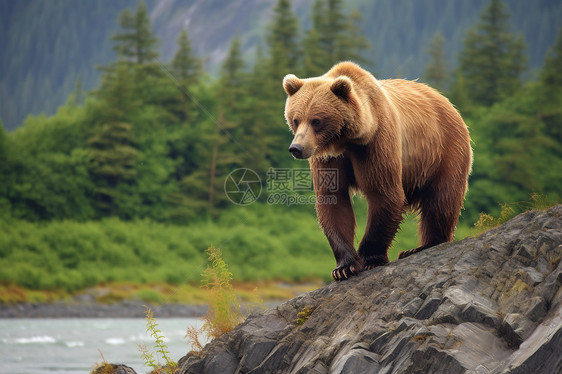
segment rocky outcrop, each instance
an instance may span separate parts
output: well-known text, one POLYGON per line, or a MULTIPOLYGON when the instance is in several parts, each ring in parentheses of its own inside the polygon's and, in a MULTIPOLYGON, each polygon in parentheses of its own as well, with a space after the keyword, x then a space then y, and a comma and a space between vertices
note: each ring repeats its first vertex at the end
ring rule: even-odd
POLYGON ((361 274, 346 281, 335 283, 298 297, 270 310, 251 316, 236 329, 207 345, 200 355, 188 354, 179 361, 180 373, 493 373, 562 373, 562 211, 561 205, 544 212, 528 212, 477 238, 468 238, 459 242, 443 244, 361 274))

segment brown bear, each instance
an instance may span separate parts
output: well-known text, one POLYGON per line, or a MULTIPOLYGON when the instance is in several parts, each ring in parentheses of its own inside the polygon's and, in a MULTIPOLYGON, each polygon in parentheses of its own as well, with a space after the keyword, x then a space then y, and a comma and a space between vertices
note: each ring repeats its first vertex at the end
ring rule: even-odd
POLYGON ((400 253, 400 258, 444 242, 452 241, 467 187, 467 179, 471 169, 472 153, 468 129, 458 112, 446 98, 425 84, 401 79, 378 80, 368 72, 352 62, 343 62, 336 65, 323 76, 305 79, 289 74, 283 79, 283 86, 288 96, 285 109, 285 118, 295 137, 288 150, 296 159, 309 159, 316 196, 316 209, 319 223, 329 242, 338 265, 332 273, 334 280, 343 280, 364 270, 388 263, 387 252, 407 208, 421 212, 419 231, 421 239, 420 247, 400 253), (368 201, 368 219, 365 233, 357 252, 353 249, 356 224, 350 193, 360 191, 368 201), (335 172, 337 179, 325 184, 328 171, 335 172))

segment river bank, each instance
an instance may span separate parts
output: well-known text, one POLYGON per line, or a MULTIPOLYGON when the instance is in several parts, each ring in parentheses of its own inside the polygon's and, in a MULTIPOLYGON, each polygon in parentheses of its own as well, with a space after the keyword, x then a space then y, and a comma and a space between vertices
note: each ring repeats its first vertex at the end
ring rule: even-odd
MULTIPOLYGON (((154 305, 139 301, 126 301, 112 304, 90 303, 67 303, 63 302, 43 303, 23 303, 15 305, 0 305, 0 319, 24 319, 43 318, 47 319, 58 318, 145 318, 145 313, 147 305, 152 310, 156 318, 200 318, 206 316, 208 305, 168 304, 164 304, 154 305)), ((242 305, 243 314, 249 314, 248 309, 263 308, 267 309, 274 308, 286 300, 271 300, 258 305, 242 305)))
MULTIPOLYGON (((25 290, 15 286, 4 287, 3 295, 14 295, 19 297, 6 298, 9 302, 0 302, 0 318, 144 318, 146 306, 150 306, 156 318, 198 318, 204 316, 207 311, 207 305, 210 301, 208 290, 190 285, 176 286, 162 284, 152 285, 118 284, 109 284, 96 286, 79 292, 73 295, 51 293, 25 290)), ((233 288, 243 308, 274 307, 285 301, 321 286, 320 282, 312 282, 300 284, 295 284, 276 282, 267 283, 234 283, 233 288)))
POLYGON ((137 301, 123 301, 123 302, 111 304, 87 303, 67 303, 63 302, 43 303, 25 303, 14 305, 0 305, 0 318, 144 318, 145 314, 146 306, 149 306, 157 318, 198 318, 204 316, 207 311, 207 306, 203 305, 170 304, 152 305, 137 301))

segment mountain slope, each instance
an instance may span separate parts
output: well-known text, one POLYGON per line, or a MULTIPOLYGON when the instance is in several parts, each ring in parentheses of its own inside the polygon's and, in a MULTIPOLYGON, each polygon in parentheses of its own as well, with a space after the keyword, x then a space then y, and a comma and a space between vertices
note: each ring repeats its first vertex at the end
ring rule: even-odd
MULTIPOLYGON (((84 1, 62 0, 45 1, 39 0, 0 0, 0 117, 8 130, 17 127, 28 114, 53 113, 67 98, 74 88, 79 76, 86 91, 97 86, 99 74, 93 67, 106 64, 115 59, 108 37, 119 30, 117 19, 120 12, 127 7, 134 8, 138 2, 134 0, 113 1, 109 0, 84 1)), ((382 78, 400 76, 413 79, 420 77, 427 61, 426 47, 436 31, 446 36, 445 50, 450 66, 454 66, 467 28, 473 26, 488 0, 464 0, 444 3, 440 0, 426 0, 413 2, 408 0, 344 0, 347 10, 358 8, 363 18, 363 29, 373 47, 365 56, 374 63, 374 71, 382 78)), ((266 27, 275 0, 234 0, 227 3, 219 0, 151 0, 147 2, 155 32, 160 39, 161 61, 168 62, 176 51, 176 41, 182 27, 186 27, 197 55, 208 58, 207 68, 213 72, 225 55, 233 35, 241 36, 248 63, 254 59, 253 51, 259 43, 263 43, 266 27)), ((542 65, 545 53, 554 41, 562 14, 562 3, 555 0, 540 0, 531 2, 522 0, 508 0, 507 5, 513 15, 512 22, 514 32, 524 34, 528 47, 531 67, 535 69, 542 65)), ((293 0, 293 10, 301 20, 301 31, 306 29, 310 22, 310 1, 293 0)))

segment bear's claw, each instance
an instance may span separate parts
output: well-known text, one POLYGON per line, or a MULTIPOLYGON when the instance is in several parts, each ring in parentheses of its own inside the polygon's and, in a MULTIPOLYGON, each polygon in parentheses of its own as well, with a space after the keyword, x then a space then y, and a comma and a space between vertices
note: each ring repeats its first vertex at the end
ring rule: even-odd
POLYGON ((402 259, 407 257, 413 254, 421 251, 431 246, 421 246, 416 248, 400 252, 398 256, 398 259, 402 259))
POLYGON ((415 253, 415 249, 410 249, 412 250, 401 251, 398 256, 398 259, 402 259, 407 257, 415 253))
POLYGON ((374 264, 369 264, 365 265, 364 269, 365 271, 374 269, 374 268, 385 265, 386 264, 376 264, 372 263, 374 264))
POLYGON ((362 270, 356 271, 357 269, 352 265, 346 265, 337 268, 333 270, 331 274, 334 280, 336 281, 340 281, 345 280, 351 277, 352 276, 356 275, 362 270))
POLYGON ((365 263, 364 270, 370 270, 375 268, 378 267, 386 265, 389 261, 387 256, 375 256, 370 259, 366 260, 365 263))

